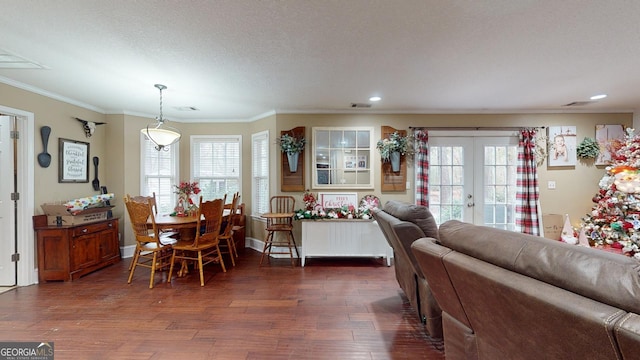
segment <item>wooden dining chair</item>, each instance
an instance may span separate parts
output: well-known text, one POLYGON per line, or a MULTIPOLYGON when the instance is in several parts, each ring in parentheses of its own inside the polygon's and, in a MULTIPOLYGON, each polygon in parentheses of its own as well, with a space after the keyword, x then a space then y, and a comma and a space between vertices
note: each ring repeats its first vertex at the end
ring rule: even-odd
POLYGON ((155 216, 151 202, 145 201, 141 202, 133 201, 131 197, 125 196, 124 200, 130 220, 136 243, 136 247, 129 271, 128 284, 132 282, 133 277, 135 270, 139 266, 151 269, 149 288, 153 288, 155 272, 166 268, 170 266, 171 248, 176 241, 167 234, 160 234, 155 222, 155 216), (149 227, 149 219, 151 223, 149 227))
POLYGON ((157 215, 158 214, 156 197, 156 195, 154 191, 152 196, 145 196, 141 195, 131 196, 128 193, 126 196, 130 201, 141 202, 149 202, 152 206, 155 215, 157 215))
POLYGON ((204 279, 203 266, 218 260, 224 273, 226 270, 219 246, 219 238, 224 208, 225 199, 216 199, 212 201, 202 202, 202 197, 200 197, 197 219, 196 236, 193 241, 179 241, 173 245, 173 253, 171 259, 171 264, 167 281, 170 282, 171 280, 176 260, 180 260, 182 266, 186 266, 187 262, 191 262, 196 261, 199 272, 201 286, 204 286, 204 279))
POLYGON ((233 237, 233 229, 237 223, 239 217, 237 214, 237 210, 239 198, 239 192, 236 192, 233 196, 232 202, 225 205, 225 210, 229 210, 229 215, 223 217, 223 226, 219 237, 220 247, 222 254, 229 254, 233 266, 235 266, 235 261, 234 257, 238 257, 237 251, 233 237))
POLYGON ((292 215, 287 217, 267 218, 267 223, 266 228, 267 234, 260 262, 261 266, 265 255, 270 258, 272 254, 288 254, 291 259, 292 266, 295 266, 295 261, 292 249, 295 249, 296 257, 300 258, 294 236, 293 232, 293 214, 295 211, 295 199, 291 196, 273 196, 270 200, 270 213, 277 213, 281 214, 290 213, 292 215), (287 248, 287 251, 273 251, 273 246, 278 247, 287 248))

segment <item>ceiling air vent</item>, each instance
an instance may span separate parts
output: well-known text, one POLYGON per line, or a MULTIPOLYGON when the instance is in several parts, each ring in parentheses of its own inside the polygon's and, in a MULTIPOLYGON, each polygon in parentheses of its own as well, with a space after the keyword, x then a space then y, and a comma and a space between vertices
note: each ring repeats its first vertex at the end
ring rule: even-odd
POLYGON ((575 101, 564 105, 562 106, 567 107, 584 106, 592 103, 592 101, 575 101))
POLYGON ((371 108, 371 104, 363 103, 351 103, 351 108, 371 108))
POLYGON ((175 107, 176 110, 183 111, 199 111, 199 109, 194 106, 178 106, 180 107, 175 107))

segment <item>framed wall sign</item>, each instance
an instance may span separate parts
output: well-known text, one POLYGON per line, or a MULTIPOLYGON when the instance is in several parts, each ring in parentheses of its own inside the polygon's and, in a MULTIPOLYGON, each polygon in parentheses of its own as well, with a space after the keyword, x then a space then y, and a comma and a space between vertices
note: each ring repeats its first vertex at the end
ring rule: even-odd
POLYGON ((67 139, 59 138, 59 183, 78 183, 89 182, 89 173, 88 169, 89 163, 89 156, 90 144, 85 142, 78 141, 67 139))
POLYGON ((625 131, 623 125, 600 125, 600 124, 595 127, 596 139, 600 148, 600 152, 595 162, 595 165, 608 165, 612 163, 613 158, 617 152, 625 143, 625 131))
POLYGON ((358 204, 357 193, 324 193, 322 192, 318 194, 318 203, 325 209, 331 209, 340 208, 343 206, 352 206, 358 209, 358 204))
POLYGON ((577 161, 576 148, 577 148, 576 127, 574 126, 549 126, 549 158, 548 165, 549 167, 564 166, 575 166, 577 161))

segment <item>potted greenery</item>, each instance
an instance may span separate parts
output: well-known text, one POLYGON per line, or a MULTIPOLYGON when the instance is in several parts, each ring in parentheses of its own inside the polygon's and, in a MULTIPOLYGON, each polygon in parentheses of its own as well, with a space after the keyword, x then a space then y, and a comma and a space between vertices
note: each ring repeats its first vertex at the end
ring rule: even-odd
POLYGON ((381 159, 385 162, 391 162, 392 170, 394 172, 400 171, 400 156, 405 155, 411 152, 411 148, 410 137, 401 135, 396 131, 389 136, 389 138, 385 138, 378 141, 376 147, 380 151, 381 159))
POLYGON ((303 137, 297 138, 288 134, 284 134, 279 139, 278 137, 277 142, 280 146, 281 152, 286 153, 289 165, 290 172, 294 174, 297 170, 298 160, 299 155, 304 149, 307 140, 303 137))

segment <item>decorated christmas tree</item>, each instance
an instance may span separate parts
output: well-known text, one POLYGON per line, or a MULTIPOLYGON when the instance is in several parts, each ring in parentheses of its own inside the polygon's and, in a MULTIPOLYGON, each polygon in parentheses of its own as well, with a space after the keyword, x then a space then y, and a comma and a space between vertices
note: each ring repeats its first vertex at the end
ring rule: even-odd
POLYGON ((582 229, 591 245, 598 246, 609 246, 620 249, 623 253, 640 259, 640 136, 634 134, 634 129, 627 129, 623 146, 612 156, 612 163, 606 169, 606 173, 599 182, 599 191, 592 199, 595 204, 590 214, 583 218, 582 229))

